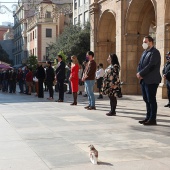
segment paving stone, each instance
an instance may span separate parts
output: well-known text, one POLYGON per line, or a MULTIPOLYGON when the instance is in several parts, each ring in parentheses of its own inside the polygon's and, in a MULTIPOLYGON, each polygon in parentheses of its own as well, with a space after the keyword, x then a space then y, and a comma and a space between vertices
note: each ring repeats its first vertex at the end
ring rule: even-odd
MULTIPOLYGON (((170 141, 170 119, 169 108, 163 107, 167 100, 158 99, 158 126, 144 126, 137 123, 144 118, 146 112, 144 103, 141 96, 123 96, 123 98, 118 99, 117 116, 112 117, 108 117, 104 114, 110 110, 109 99, 105 95, 103 100, 96 100, 96 104, 97 110, 90 111, 83 108, 88 104, 87 99, 81 96, 78 97, 78 105, 74 107, 69 106, 72 101, 72 95, 65 95, 65 102, 61 103, 47 101, 48 94, 46 91, 44 99, 37 98, 33 95, 29 96, 22 94, 12 94, 0 92, 0 170, 64 170, 78 170, 82 169, 97 170, 153 170, 170 170, 170 149, 169 145, 170 141), (89 144, 93 144, 99 152, 99 164, 95 166, 90 162, 89 155, 89 144)), ((54 97, 58 99, 58 94, 55 93, 54 97)))

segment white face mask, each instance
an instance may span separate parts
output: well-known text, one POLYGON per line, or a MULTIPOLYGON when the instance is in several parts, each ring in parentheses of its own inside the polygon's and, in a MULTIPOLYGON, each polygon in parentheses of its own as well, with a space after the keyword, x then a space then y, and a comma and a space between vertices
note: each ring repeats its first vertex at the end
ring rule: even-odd
POLYGON ((150 46, 146 43, 143 43, 142 46, 144 50, 145 48, 145 50, 150 46))

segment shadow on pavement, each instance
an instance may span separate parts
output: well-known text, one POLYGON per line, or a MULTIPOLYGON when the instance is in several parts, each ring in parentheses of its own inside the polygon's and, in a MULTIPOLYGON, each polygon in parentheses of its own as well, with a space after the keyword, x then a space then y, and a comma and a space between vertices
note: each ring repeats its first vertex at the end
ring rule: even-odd
POLYGON ((98 165, 102 165, 113 166, 113 164, 105 162, 98 162, 98 165))

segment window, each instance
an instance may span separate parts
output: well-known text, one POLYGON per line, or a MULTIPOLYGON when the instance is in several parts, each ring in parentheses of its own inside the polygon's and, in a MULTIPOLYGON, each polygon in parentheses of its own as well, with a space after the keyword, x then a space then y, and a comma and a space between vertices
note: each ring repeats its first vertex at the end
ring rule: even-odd
POLYGON ((75 0, 74 5, 74 9, 77 9, 77 0, 75 0))
POLYGON ((48 59, 49 55, 49 47, 46 47, 46 56, 48 59))
POLYGON ((51 12, 47 11, 46 14, 46 18, 51 18, 51 12))
POLYGON ((78 23, 77 18, 74 18, 74 25, 76 25, 78 23))
POLYGON ((32 33, 30 33, 30 41, 32 41, 32 33))
POLYGON ((79 15, 79 22, 82 26, 83 22, 83 15, 81 15, 83 14, 79 15))
POLYGON ((89 20, 89 12, 85 12, 84 15, 84 23, 88 22, 89 20))
POLYGON ((52 29, 46 29, 46 37, 52 37, 52 29))

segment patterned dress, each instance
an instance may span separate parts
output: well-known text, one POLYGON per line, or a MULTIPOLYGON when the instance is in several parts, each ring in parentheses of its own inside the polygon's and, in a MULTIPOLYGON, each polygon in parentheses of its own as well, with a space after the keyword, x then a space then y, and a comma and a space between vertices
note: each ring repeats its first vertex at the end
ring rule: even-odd
POLYGON ((106 70, 105 69, 105 73, 103 79, 103 84, 102 91, 104 95, 113 96, 118 97, 121 89, 120 87, 120 83, 119 74, 120 69, 119 65, 115 64, 116 65, 112 65, 108 66, 106 70))

